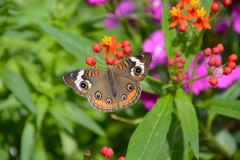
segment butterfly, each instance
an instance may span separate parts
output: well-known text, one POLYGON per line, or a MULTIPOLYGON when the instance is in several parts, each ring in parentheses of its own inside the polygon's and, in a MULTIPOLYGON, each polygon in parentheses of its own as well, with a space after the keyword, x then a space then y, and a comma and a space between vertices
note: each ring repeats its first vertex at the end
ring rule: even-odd
POLYGON ((87 97, 91 105, 96 109, 103 112, 111 112, 115 111, 118 107, 124 109, 136 103, 139 98, 141 94, 141 87, 139 81, 141 81, 145 78, 152 60, 152 55, 147 52, 134 56, 132 56, 126 59, 122 60, 118 63, 112 68, 107 65, 106 71, 101 70, 96 68, 84 69, 73 71, 64 75, 63 79, 66 84, 72 88, 79 94, 87 97))

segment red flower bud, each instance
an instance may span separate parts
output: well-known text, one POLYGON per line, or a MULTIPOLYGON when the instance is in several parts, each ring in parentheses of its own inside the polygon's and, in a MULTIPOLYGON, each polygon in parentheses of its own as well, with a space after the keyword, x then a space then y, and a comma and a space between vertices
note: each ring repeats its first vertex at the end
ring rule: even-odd
POLYGON ((209 61, 208 60, 208 65, 211 66, 215 66, 216 62, 216 58, 215 57, 211 57, 209 61))
POLYGON ((180 69, 184 66, 183 65, 180 61, 177 65, 177 68, 180 69))
POLYGON ((121 156, 117 159, 120 160, 126 160, 126 158, 122 156, 121 156))
POLYGON ((115 55, 117 58, 117 59, 121 59, 124 58, 124 55, 122 51, 117 51, 115 55))
POLYGON ((180 58, 178 57, 176 58, 175 59, 176 64, 177 63, 180 62, 180 58))
POLYGON ((114 65, 114 61, 113 57, 107 57, 106 60, 106 64, 109 65, 114 65))
POLYGON ((222 61, 219 59, 217 59, 215 63, 215 67, 220 67, 222 65, 222 61))
POLYGON ((104 146, 101 151, 101 153, 104 157, 106 153, 106 152, 108 149, 108 147, 104 146))
POLYGON ((218 48, 220 52, 223 52, 224 50, 224 46, 222 44, 218 44, 216 47, 218 48))
POLYGON ((224 7, 228 7, 232 5, 232 0, 222 0, 222 5, 223 3, 224 7))
POLYGON ((212 47, 212 53, 217 55, 221 52, 220 51, 218 47, 214 47, 213 49, 212 47))
POLYGON ((132 53, 132 50, 130 46, 126 46, 125 48, 124 46, 123 53, 129 55, 132 53))
POLYGON ((233 70, 229 67, 224 67, 223 74, 225 75, 229 75, 232 71, 233 70))
POLYGON ((130 42, 127 40, 126 40, 122 42, 122 48, 127 47, 125 46, 130 46, 130 42))
POLYGON ((218 79, 214 77, 210 77, 208 81, 211 85, 212 86, 216 86, 218 83, 218 79))
POLYGON ((182 54, 182 52, 181 51, 177 51, 176 53, 176 57, 180 57, 182 54))
POLYGON ((108 148, 105 153, 105 157, 108 158, 112 158, 114 154, 114 150, 113 152, 112 148, 108 148))
POLYGON ((116 65, 119 61, 120 60, 114 60, 113 65, 116 65))
POLYGON ((211 8, 211 13, 213 13, 213 14, 219 11, 220 7, 220 5, 219 1, 214 1, 213 3, 212 1, 211 8))
POLYGON ((99 44, 94 44, 92 47, 94 52, 96 53, 100 53, 102 50, 102 46, 99 44))
POLYGON ((173 66, 175 61, 175 59, 174 58, 170 58, 169 60, 168 58, 168 66, 173 66))
POLYGON ((238 58, 239 57, 235 54, 231 54, 228 58, 229 61, 232 62, 236 62, 238 58))
POLYGON ((180 32, 186 32, 188 28, 188 25, 187 24, 183 24, 179 26, 178 29, 180 32))
POLYGON ((229 62, 227 66, 231 68, 233 71, 236 67, 236 63, 234 62, 229 62))
POLYGON ((211 55, 212 51, 210 48, 206 48, 204 51, 204 55, 207 57, 209 57, 211 55))
POLYGON ((96 59, 95 58, 90 56, 91 57, 87 57, 86 59, 86 63, 90 66, 95 66, 96 64, 96 59))
POLYGON ((186 62, 186 60, 187 59, 184 58, 180 59, 180 62, 183 64, 187 63, 186 62))

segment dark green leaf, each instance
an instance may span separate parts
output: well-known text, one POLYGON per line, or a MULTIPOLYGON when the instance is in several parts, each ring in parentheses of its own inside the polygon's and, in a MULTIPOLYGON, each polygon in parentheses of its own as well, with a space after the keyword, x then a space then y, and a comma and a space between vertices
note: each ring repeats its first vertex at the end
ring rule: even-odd
POLYGON ((184 130, 188 139, 189 140, 192 147, 194 153, 197 159, 199 158, 199 143, 198 128, 198 124, 196 112, 194 107, 189 97, 182 88, 178 88, 176 92, 176 96, 175 100, 178 111, 178 115, 182 124, 184 130))
POLYGON ((238 98, 240 95, 240 81, 238 81, 234 84, 221 94, 216 95, 215 98, 221 98, 234 99, 238 98))
POLYGON ((35 130, 33 124, 29 123, 26 123, 25 127, 24 127, 21 139, 21 146, 20 155, 20 159, 25 160, 30 160, 32 152, 35 142, 34 136, 35 132, 35 130))
POLYGON ((73 121, 86 128, 92 131, 100 136, 105 136, 105 134, 102 128, 95 122, 86 114, 79 108, 80 107, 72 103, 67 103, 66 106, 66 114, 67 114, 66 116, 73 121))
POLYGON ((173 50, 173 43, 176 39, 177 36, 175 28, 171 29, 170 30, 169 24, 170 26, 170 13, 169 4, 168 0, 163 0, 163 9, 162 26, 164 34, 164 40, 166 48, 168 55, 169 58, 174 58, 175 56, 175 54, 173 50))
POLYGON ((163 94, 165 90, 162 89, 162 86, 163 88, 165 84, 164 84, 160 81, 150 76, 146 76, 146 78, 142 81, 141 82, 142 89, 146 92, 154 94, 163 94))
POLYGON ((173 114, 172 122, 171 123, 167 137, 169 145, 171 155, 171 159, 173 160, 177 159, 178 160, 186 160, 188 156, 188 150, 189 152, 188 144, 189 142, 187 138, 185 133, 184 133, 179 120, 176 116, 177 115, 173 114))
POLYGON ((4 83, 9 89, 20 101, 22 103, 33 113, 35 113, 35 107, 33 101, 32 101, 29 89, 26 83, 22 77, 13 71, 7 68, 3 67, 0 70, 0 77, 4 83))
POLYGON ((240 100, 224 99, 210 99, 212 100, 208 100, 199 104, 197 104, 197 106, 209 108, 211 110, 219 114, 230 117, 238 119, 240 119, 240 100))
MULTIPOLYGON (((167 131, 168 131, 171 121, 171 114, 173 110, 173 97, 170 95, 166 95, 166 96, 159 98, 157 102, 153 108, 149 111, 137 128, 130 140, 128 148, 127 153, 126 159, 143 160, 155 160, 162 159, 162 154, 164 154, 169 153, 167 145, 165 145, 167 131)), ((169 155, 165 157, 167 159, 171 156, 169 155)))

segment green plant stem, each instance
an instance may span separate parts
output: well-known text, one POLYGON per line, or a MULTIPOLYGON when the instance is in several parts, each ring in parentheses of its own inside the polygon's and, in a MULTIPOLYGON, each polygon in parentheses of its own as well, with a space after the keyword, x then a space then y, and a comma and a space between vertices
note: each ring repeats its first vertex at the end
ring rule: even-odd
POLYGON ((202 76, 194 79, 192 79, 183 83, 178 85, 178 87, 180 87, 184 85, 189 83, 194 84, 192 82, 199 80, 208 76, 210 74, 206 74, 202 76))
MULTIPOLYGON (((199 55, 199 51, 194 60, 194 67, 192 72, 192 76, 191 79, 193 79, 195 75, 196 71, 197 64, 199 55)), ((189 94, 191 98, 192 96, 193 83, 191 83, 194 82, 193 80, 192 82, 190 82, 190 91, 189 94)))
POLYGON ((127 123, 129 123, 135 125, 139 124, 141 122, 143 118, 139 118, 134 120, 127 119, 122 117, 117 116, 114 114, 112 114, 110 115, 112 119, 113 119, 127 123))

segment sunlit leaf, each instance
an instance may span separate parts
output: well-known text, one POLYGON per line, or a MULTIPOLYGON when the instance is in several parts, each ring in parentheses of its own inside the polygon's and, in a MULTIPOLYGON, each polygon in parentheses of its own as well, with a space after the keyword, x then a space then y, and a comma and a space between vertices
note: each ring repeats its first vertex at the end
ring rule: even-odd
POLYGON ((70 135, 63 131, 60 131, 60 136, 62 144, 63 151, 66 156, 69 157, 75 152, 77 148, 77 144, 74 138, 70 136, 70 135))
POLYGON ((43 138, 38 138, 36 144, 34 153, 33 158, 35 160, 47 160, 47 154, 45 148, 44 143, 42 139, 43 138))
POLYGON ((35 135, 35 130, 33 124, 29 123, 26 123, 25 127, 24 127, 21 139, 21 146, 20 155, 20 159, 29 160, 30 160, 32 153, 35 142, 34 133, 35 135))
POLYGON ((198 106, 208 108, 213 111, 219 114, 230 117, 238 119, 240 119, 240 100, 224 99, 211 99, 209 100, 196 105, 198 106))
POLYGON ((37 101, 36 108, 36 120, 37 128, 40 129, 42 121, 45 115, 47 107, 48 107, 48 101, 46 97, 42 96, 41 95, 37 101))
POLYGON ((178 88, 180 89, 177 89, 176 96, 175 100, 178 112, 178 115, 182 124, 184 131, 185 132, 188 139, 189 140, 192 147, 194 153, 198 160, 199 156, 199 141, 198 128, 198 124, 196 112, 194 107, 189 97, 182 88, 178 88))
POLYGON ((22 103, 27 107, 27 109, 33 113, 35 113, 35 107, 33 101, 32 101, 28 85, 27 84, 22 77, 13 71, 7 68, 3 67, 1 68, 0 69, 0 77, 4 83, 9 89, 20 101, 22 103))
MULTIPOLYGON (((158 99, 157 103, 155 105, 147 114, 139 125, 136 130, 133 134, 130 140, 127 152, 127 159, 143 160, 152 159, 150 160, 154 160, 163 159, 162 155, 168 153, 169 153, 169 149, 168 145, 165 144, 167 131, 168 131, 171 121, 171 115, 173 108, 173 98, 171 95, 167 95, 158 99)), ((167 159, 171 156, 169 155, 168 155, 164 157, 167 159)))
POLYGON ((73 121, 86 128, 101 136, 104 136, 105 134, 102 128, 95 122, 85 113, 76 105, 72 103, 66 103, 66 116, 73 121))

